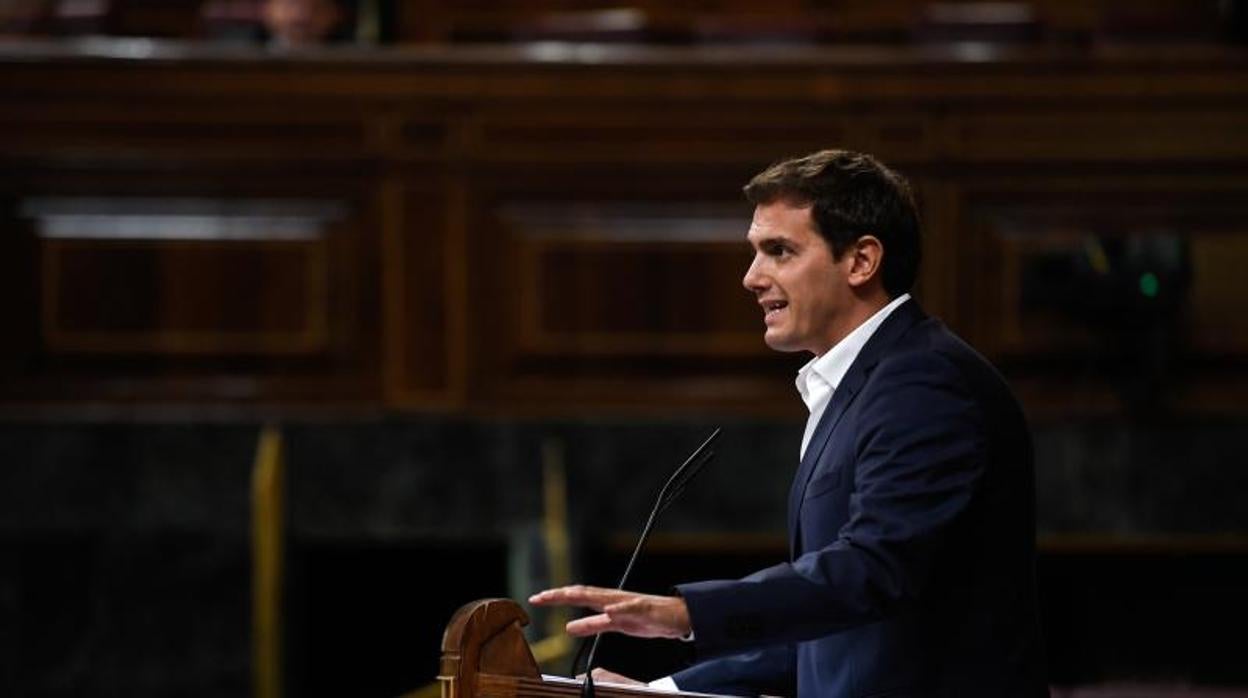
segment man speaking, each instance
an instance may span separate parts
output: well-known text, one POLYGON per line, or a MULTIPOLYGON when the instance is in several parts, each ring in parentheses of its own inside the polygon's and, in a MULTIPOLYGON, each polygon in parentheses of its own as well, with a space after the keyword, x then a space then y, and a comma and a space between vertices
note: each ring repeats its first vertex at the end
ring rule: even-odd
POLYGON ((776 164, 752 179, 744 193, 756 207, 747 237, 755 256, 742 281, 760 305, 769 348, 815 355, 797 375, 797 389, 810 411, 788 504, 789 561, 738 579, 680 584, 672 597, 577 586, 544 591, 529 599, 534 605, 583 605, 599 613, 568 623, 568 633, 579 636, 611 631, 642 637, 690 638, 700 662, 670 678, 680 690, 741 695, 775 694, 808 697, 1005 697, 1047 695, 1034 580, 1035 539, 1034 478, 1030 436, 1021 410, 1002 378, 980 355, 921 309, 908 293, 917 275, 921 245, 916 207, 906 180, 868 155, 833 149, 776 164))

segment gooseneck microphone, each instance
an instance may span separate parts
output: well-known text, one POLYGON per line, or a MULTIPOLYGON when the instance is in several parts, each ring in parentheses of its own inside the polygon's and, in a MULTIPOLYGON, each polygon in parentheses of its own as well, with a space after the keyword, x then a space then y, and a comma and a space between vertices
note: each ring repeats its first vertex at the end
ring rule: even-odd
MULTIPOLYGON (((659 515, 665 511, 686 488, 692 480, 716 454, 709 447, 721 433, 721 428, 716 428, 704 442, 675 470, 661 490, 647 519, 634 549, 617 586, 617 590, 623 590, 638 557, 659 515)), ((596 653, 603 634, 599 633, 594 636, 591 643, 587 640, 582 643, 572 663, 571 674, 576 675, 576 667, 587 646, 590 648, 585 667, 585 678, 581 693, 582 698, 593 698, 594 692, 592 674, 596 653)))

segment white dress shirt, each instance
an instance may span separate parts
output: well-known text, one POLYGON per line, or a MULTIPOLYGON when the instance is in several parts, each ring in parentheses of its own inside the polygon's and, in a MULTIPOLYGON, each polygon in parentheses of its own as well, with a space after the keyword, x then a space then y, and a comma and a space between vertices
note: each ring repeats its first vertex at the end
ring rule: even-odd
POLYGON ((809 414, 799 453, 799 461, 804 457, 806 449, 834 391, 866 343, 888 316, 900 305, 909 299, 911 295, 907 293, 899 296, 875 313, 826 352, 814 358, 800 369, 795 381, 797 390, 808 409, 809 414))
MULTIPOLYGON (((810 440, 836 388, 866 343, 884 321, 896 308, 909 299, 910 295, 906 293, 895 298, 852 331, 825 353, 812 359, 800 369, 795 381, 798 393, 810 412, 799 454, 799 461, 804 455, 810 440)), ((669 692, 679 692, 679 688, 670 675, 650 682, 648 687, 669 692)))

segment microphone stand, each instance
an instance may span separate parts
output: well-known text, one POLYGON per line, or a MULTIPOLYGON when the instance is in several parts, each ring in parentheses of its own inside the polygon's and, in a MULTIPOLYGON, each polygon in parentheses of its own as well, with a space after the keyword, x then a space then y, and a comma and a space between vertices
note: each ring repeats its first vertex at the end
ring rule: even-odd
MULTIPOLYGON (((659 515, 668 508, 685 489, 689 483, 714 456, 714 451, 708 450, 709 445, 715 441, 722 431, 717 427, 711 434, 673 473, 661 490, 640 534, 639 538, 616 588, 622 591, 659 515)), ((583 641, 573 661, 572 670, 573 675, 587 644, 590 648, 585 667, 585 680, 582 685, 581 698, 594 698, 595 692, 592 676, 593 663, 603 634, 599 633, 594 636, 592 644, 583 641)))

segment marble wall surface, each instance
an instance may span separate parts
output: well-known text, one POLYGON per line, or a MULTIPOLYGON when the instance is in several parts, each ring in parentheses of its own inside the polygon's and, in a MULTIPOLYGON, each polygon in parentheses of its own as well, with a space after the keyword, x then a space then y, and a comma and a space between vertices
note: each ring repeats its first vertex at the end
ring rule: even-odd
MULTIPOLYGON (((431 677, 441 617, 469 596, 508 594, 507 544, 522 539, 540 517, 543 445, 559 443, 566 464, 570 515, 579 545, 595 547, 611 536, 634 533, 667 473, 716 426, 724 426, 717 459, 660 524, 663 535, 783 536, 785 495, 794 467, 801 425, 777 421, 528 420, 384 416, 284 423, 290 542, 291 623, 289 683, 298 688, 330 651, 324 637, 369 629, 351 610, 370 608, 369 589, 384 586, 400 597, 425 638, 399 655, 420 657, 403 682, 431 677), (319 621, 338 613, 337 627, 319 621)), ((259 422, 149 422, 5 423, 0 432, 0 694, 21 696, 126 695, 238 696, 250 690, 249 485, 259 422)), ((1248 535, 1248 511, 1237 494, 1248 486, 1239 437, 1246 425, 1232 421, 1154 425, 1108 422, 1035 425, 1040 530, 1048 538, 1092 537, 1225 539, 1248 535)))

